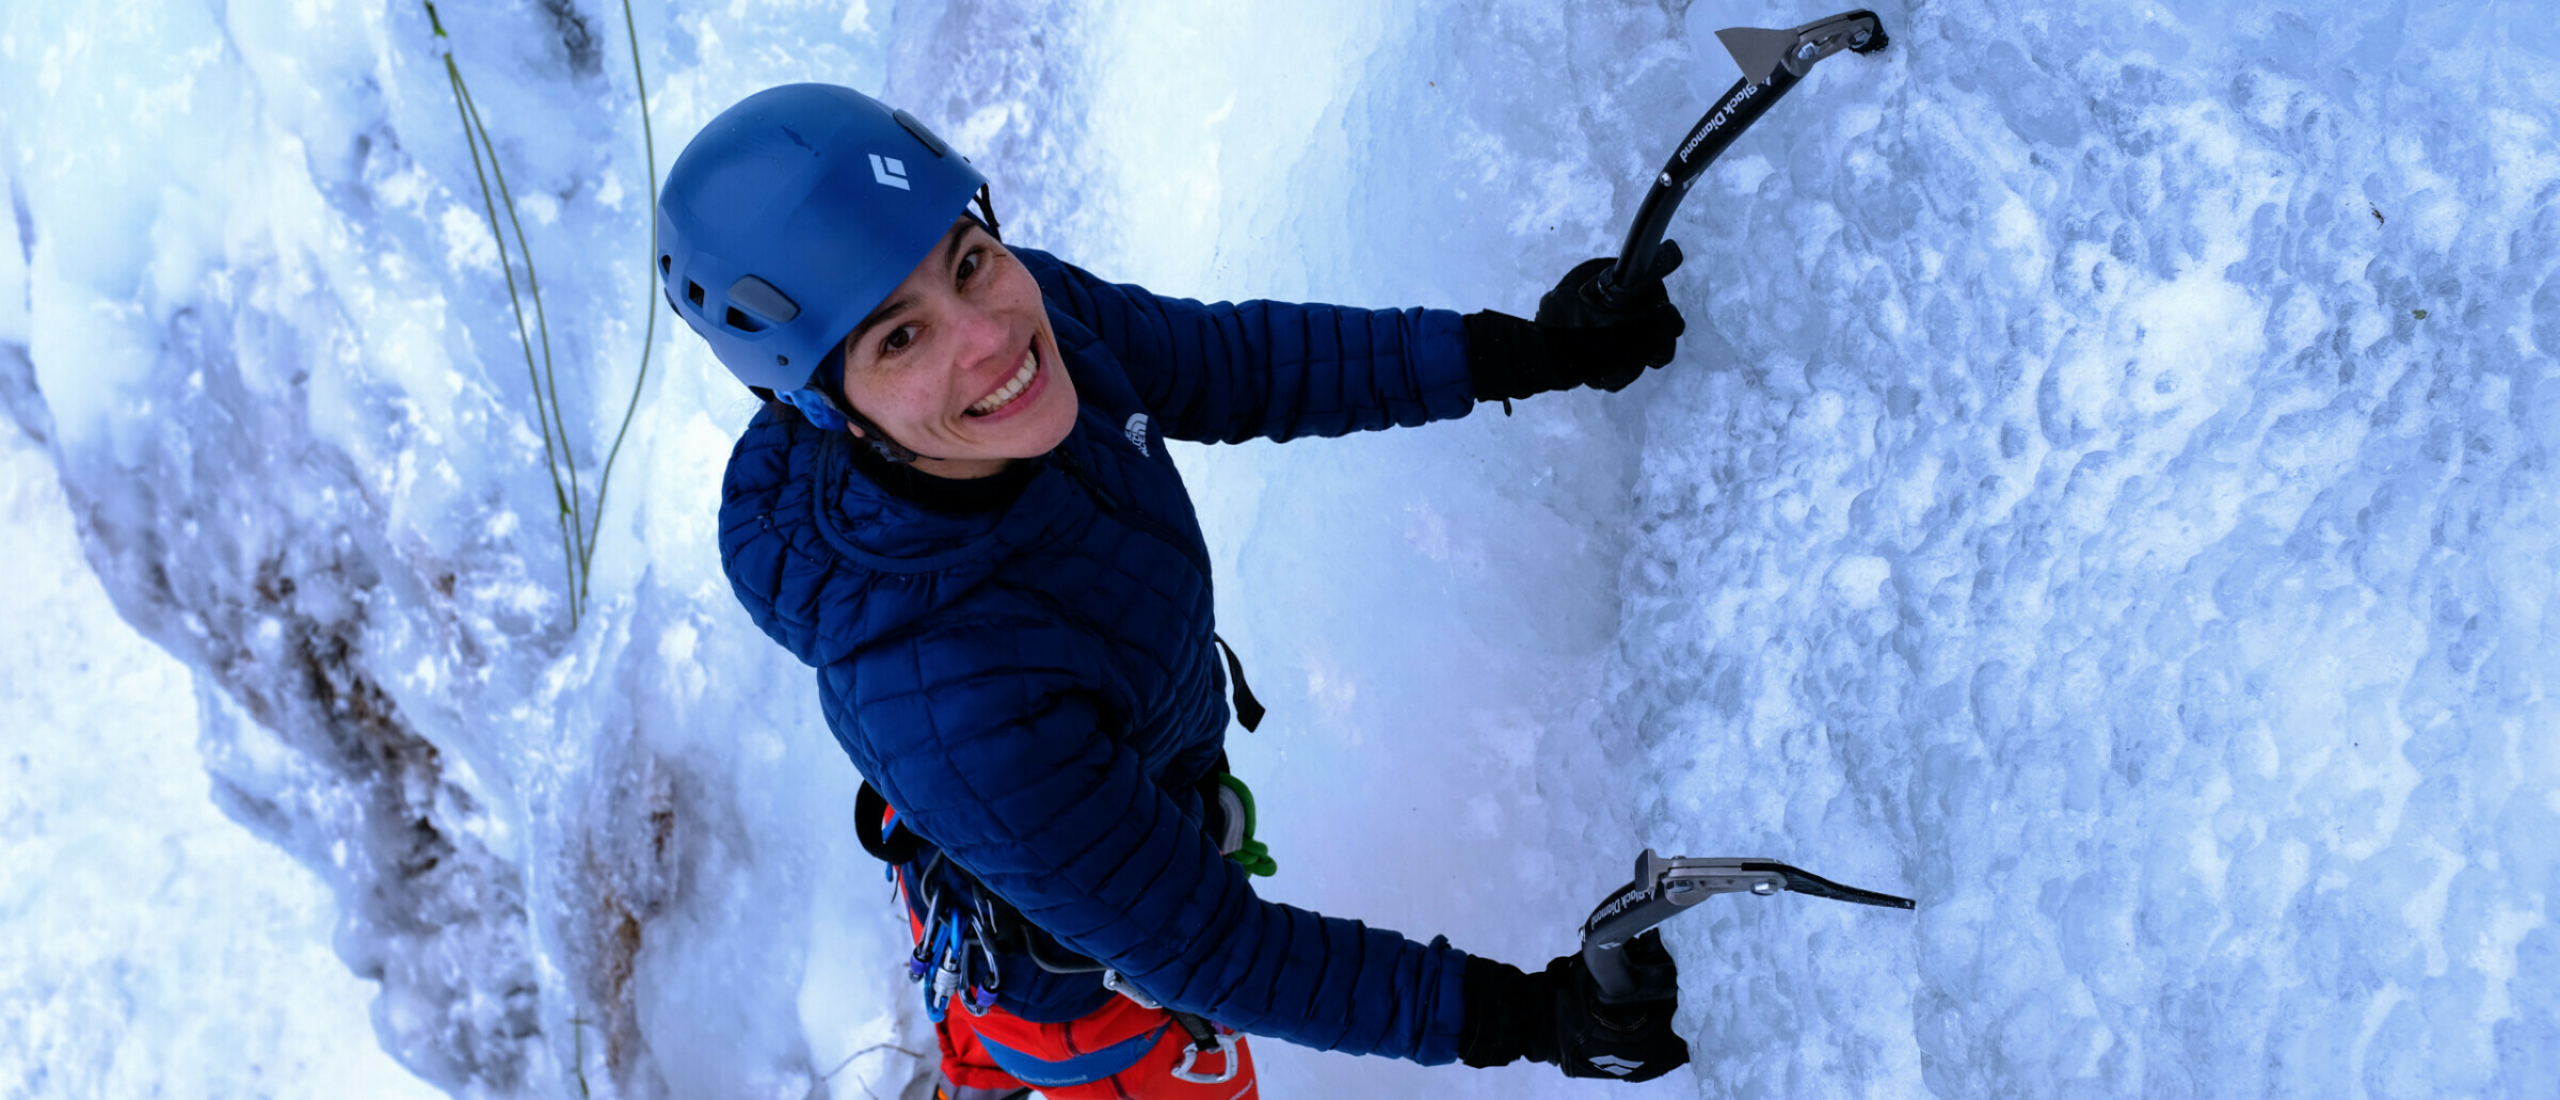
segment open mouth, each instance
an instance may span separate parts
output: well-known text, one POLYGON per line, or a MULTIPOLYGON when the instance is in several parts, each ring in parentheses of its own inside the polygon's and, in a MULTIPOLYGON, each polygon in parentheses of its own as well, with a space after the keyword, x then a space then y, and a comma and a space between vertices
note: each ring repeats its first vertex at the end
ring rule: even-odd
POLYGON ((1008 408, 1031 389, 1038 373, 1040 363, 1036 344, 1026 351, 1015 374, 997 389, 966 409, 964 415, 981 418, 994 415, 1008 408))

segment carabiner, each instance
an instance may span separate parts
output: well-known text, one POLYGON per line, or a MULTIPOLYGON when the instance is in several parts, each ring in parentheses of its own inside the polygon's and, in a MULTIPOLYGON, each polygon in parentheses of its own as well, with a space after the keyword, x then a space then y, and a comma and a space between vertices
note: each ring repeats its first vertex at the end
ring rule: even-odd
POLYGON ((985 920, 972 921, 973 938, 985 964, 983 987, 991 995, 1001 987, 1001 973, 997 955, 991 944, 985 920))
POLYGON ((1196 1043, 1186 1045, 1182 1059, 1171 1075, 1175 1078, 1188 1083, 1212 1085, 1223 1084, 1233 1079, 1240 1070, 1240 1061, 1235 1048, 1234 1033, 1221 1030, 1215 1037, 1216 1049, 1223 1055, 1223 1069, 1214 1076, 1195 1073, 1193 1067, 1204 1049, 1196 1043))
MULTIPOLYGON (((926 888, 924 913, 919 923, 923 931, 911 953, 911 964, 929 969, 940 942, 944 912, 940 891, 930 891, 930 883, 920 882, 918 886, 926 888)), ((922 972, 918 970, 913 974, 920 977, 922 972)))
POLYGON ((934 938, 935 950, 941 958, 926 989, 928 1018, 937 1024, 946 1018, 948 1003, 966 984, 962 969, 967 946, 961 930, 959 914, 953 913, 934 938))
POLYGON ((956 993, 963 984, 961 971, 965 963, 967 943, 960 926, 960 916, 955 913, 948 917, 945 931, 939 938, 941 958, 936 975, 936 994, 938 999, 946 999, 956 993))

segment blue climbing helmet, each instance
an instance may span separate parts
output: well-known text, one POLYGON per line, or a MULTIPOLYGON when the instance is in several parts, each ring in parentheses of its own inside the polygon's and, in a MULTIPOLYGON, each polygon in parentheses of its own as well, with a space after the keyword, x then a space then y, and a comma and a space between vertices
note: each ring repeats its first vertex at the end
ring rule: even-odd
POLYGON ((847 334, 897 287, 976 199, 985 210, 987 178, 913 117, 846 87, 808 83, 778 86, 749 96, 711 120, 676 159, 660 192, 656 216, 660 278, 671 305, 739 380, 800 407, 816 421, 841 408, 822 390, 802 392, 847 334))

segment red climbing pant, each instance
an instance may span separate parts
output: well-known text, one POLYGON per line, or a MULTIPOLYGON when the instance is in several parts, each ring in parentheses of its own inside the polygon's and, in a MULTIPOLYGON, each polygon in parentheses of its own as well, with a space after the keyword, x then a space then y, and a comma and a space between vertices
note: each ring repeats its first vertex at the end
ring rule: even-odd
POLYGON ((1226 1051, 1193 1052, 1193 1041, 1165 1010, 1143 1008, 1125 998, 1117 997, 1087 1017, 1063 1023, 1031 1023, 997 1008, 975 1017, 955 1003, 937 1029, 944 1077, 955 1085, 1004 1091, 1029 1085, 1051 1100, 1253 1100, 1258 1097, 1254 1070, 1244 1035, 1227 1034, 1234 1045, 1226 1051), (1176 1074, 1189 1058, 1188 1081, 1176 1074), (1236 1059, 1230 1075, 1227 1058, 1236 1059))
MULTIPOLYGON (((1089 1015, 1062 1023, 1036 1023, 1018 1018, 997 1005, 975 1016, 961 1003, 966 995, 953 998, 936 1030, 942 1057, 942 1076, 948 1084, 1003 1093, 1029 1086, 1050 1100, 1258 1100, 1257 1084, 1245 1036, 1219 1028, 1222 1050, 1195 1051, 1196 1042, 1166 1009, 1144 1007, 1118 995, 1089 1015)), ((924 925, 909 911, 910 936, 921 943, 924 925)))

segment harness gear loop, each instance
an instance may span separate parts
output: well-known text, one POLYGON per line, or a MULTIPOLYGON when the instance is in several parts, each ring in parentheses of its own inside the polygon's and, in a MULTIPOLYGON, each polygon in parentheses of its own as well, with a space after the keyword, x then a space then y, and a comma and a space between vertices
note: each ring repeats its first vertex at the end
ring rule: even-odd
POLYGON ((1161 1009, 1161 1003, 1137 988, 1114 969, 1105 968, 1102 972, 1102 983, 1105 988, 1127 999, 1143 1009, 1161 1009))

